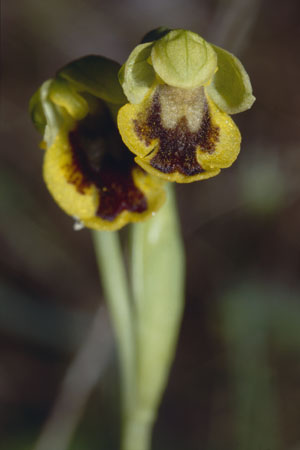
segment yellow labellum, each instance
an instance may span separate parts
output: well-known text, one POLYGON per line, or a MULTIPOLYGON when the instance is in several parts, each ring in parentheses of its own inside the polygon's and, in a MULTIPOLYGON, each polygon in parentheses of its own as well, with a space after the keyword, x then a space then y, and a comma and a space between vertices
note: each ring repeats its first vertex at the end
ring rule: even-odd
POLYGON ((231 118, 214 104, 207 95, 204 87, 192 90, 176 88, 165 85, 161 85, 154 88, 141 104, 126 104, 119 110, 118 119, 118 126, 123 140, 127 147, 137 156, 135 160, 143 169, 152 174, 170 181, 185 183, 209 178, 218 174, 222 168, 229 167, 236 159, 240 149, 241 137, 238 129, 231 118))
POLYGON ((139 188, 144 195, 147 201, 147 209, 141 213, 137 213, 124 210, 111 221, 102 219, 96 215, 98 209, 101 201, 101 196, 98 189, 93 183, 85 186, 82 173, 74 167, 72 156, 72 151, 69 140, 69 130, 64 130, 58 134, 52 146, 48 148, 45 154, 43 173, 46 184, 48 188, 55 200, 66 213, 78 219, 86 226, 90 228, 106 230, 116 230, 124 226, 129 222, 135 222, 144 220, 148 218, 161 207, 165 199, 165 194, 163 188, 163 183, 147 174, 137 167, 133 169, 132 175, 134 184, 139 188), (81 192, 77 187, 83 185, 81 192))

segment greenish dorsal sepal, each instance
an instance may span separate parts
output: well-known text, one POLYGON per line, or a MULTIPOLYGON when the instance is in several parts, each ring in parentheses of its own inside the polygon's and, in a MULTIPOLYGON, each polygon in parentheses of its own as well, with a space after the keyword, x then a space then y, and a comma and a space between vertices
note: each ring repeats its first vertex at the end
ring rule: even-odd
POLYGON ((40 93, 40 89, 38 89, 33 95, 30 100, 29 103, 29 111, 31 118, 32 121, 34 125, 37 130, 38 131, 43 134, 46 126, 46 118, 43 109, 41 101, 40 93))
POLYGON ((206 88, 208 94, 217 105, 222 110, 229 114, 233 114, 241 112, 250 108, 256 99, 252 94, 252 86, 248 75, 241 62, 232 54, 212 44, 212 46, 217 55, 218 61, 218 70, 213 77, 211 83, 206 88))
POLYGON ((118 73, 120 68, 120 64, 114 61, 104 57, 95 55, 90 55, 81 58, 70 63, 57 72, 58 76, 67 80, 73 84, 77 90, 89 93, 109 103, 124 104, 126 103, 126 98, 124 95, 118 79, 118 73))
POLYGON ((141 43, 146 43, 155 41, 162 38, 172 30, 166 27, 159 27, 150 31, 145 35, 141 41, 141 43))
POLYGON ((122 67, 119 73, 119 79, 125 94, 130 102, 135 104, 141 102, 155 81, 155 73, 149 61, 150 56, 153 45, 153 42, 148 42, 137 46, 132 52, 126 62, 122 67))
POLYGON ((212 78, 217 66, 217 56, 212 46, 197 34, 189 31, 179 29, 171 31, 159 40, 155 42, 151 54, 151 58, 154 69, 157 74, 165 83, 175 87, 186 88, 194 88, 205 84, 212 78))

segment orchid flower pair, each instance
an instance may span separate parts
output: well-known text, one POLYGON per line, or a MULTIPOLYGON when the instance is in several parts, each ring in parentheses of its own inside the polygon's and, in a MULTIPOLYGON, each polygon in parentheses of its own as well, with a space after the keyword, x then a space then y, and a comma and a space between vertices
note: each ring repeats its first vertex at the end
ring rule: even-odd
POLYGON ((30 113, 36 127, 43 135, 41 146, 45 151, 43 174, 48 189, 61 208, 76 219, 76 226, 81 225, 97 230, 117 230, 129 223, 144 221, 162 209, 152 220, 133 226, 129 246, 130 261, 125 269, 118 233, 93 232, 96 255, 102 277, 103 286, 115 331, 120 363, 122 406, 122 450, 148 450, 150 446, 151 432, 174 353, 184 304, 184 253, 171 186, 172 182, 187 183, 212 177, 234 162, 240 150, 241 136, 230 115, 249 109, 254 101, 249 78, 239 59, 190 31, 159 28, 147 34, 140 44, 136 46, 123 66, 109 59, 99 56, 87 56, 70 63, 57 72, 55 77, 43 83, 30 101, 30 113))
POLYGON ((240 61, 230 53, 206 41, 196 33, 180 29, 172 30, 160 28, 147 34, 140 45, 136 46, 123 66, 109 59, 99 56, 87 56, 70 63, 57 72, 55 77, 43 83, 30 101, 31 116, 36 127, 44 135, 41 147, 46 150, 43 173, 47 187, 55 200, 63 210, 87 227, 102 230, 116 230, 130 222, 142 221, 152 216, 165 203, 165 182, 187 183, 212 177, 234 162, 240 150, 241 136, 230 115, 241 112, 251 107, 254 101, 250 80, 240 61))

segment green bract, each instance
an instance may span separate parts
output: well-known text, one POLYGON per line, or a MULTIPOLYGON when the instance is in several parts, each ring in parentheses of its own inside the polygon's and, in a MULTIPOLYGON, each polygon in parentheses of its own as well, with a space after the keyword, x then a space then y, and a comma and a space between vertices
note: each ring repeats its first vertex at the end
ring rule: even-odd
POLYGON ((142 102, 148 92, 155 84, 162 83, 179 88, 190 89, 202 86, 206 87, 207 93, 218 107, 229 114, 241 112, 251 107, 255 99, 252 93, 252 88, 248 75, 240 61, 232 54, 206 41, 196 33, 180 29, 176 30, 169 30, 165 28, 159 28, 147 34, 142 43, 134 49, 119 73, 119 80, 130 103, 137 104, 142 102))

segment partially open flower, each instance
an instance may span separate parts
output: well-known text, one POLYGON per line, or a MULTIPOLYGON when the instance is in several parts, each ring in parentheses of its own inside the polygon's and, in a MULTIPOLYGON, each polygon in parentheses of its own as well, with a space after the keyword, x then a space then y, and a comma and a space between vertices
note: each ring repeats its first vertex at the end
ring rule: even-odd
POLYGON ((164 203, 165 195, 162 180, 148 174, 135 163, 133 157, 121 140, 114 118, 118 110, 125 100, 117 78, 117 74, 120 66, 116 63, 105 58, 94 56, 88 56, 72 63, 61 70, 54 79, 46 81, 31 99, 30 106, 31 115, 36 126, 45 135, 41 146, 46 149, 43 174, 49 191, 62 209, 88 227, 105 230, 116 230, 130 222, 143 220, 151 216, 164 203))
POLYGON ((238 113, 251 107, 255 99, 252 94, 252 90, 249 78, 240 61, 228 52, 207 42, 198 35, 189 31, 160 29, 148 34, 143 43, 135 48, 122 68, 119 75, 121 84, 129 102, 120 109, 118 115, 118 125, 123 141, 136 156, 135 162, 148 172, 168 180, 184 183, 208 178, 217 175, 222 168, 229 167, 237 158, 240 148, 241 137, 238 129, 228 114, 238 113))

